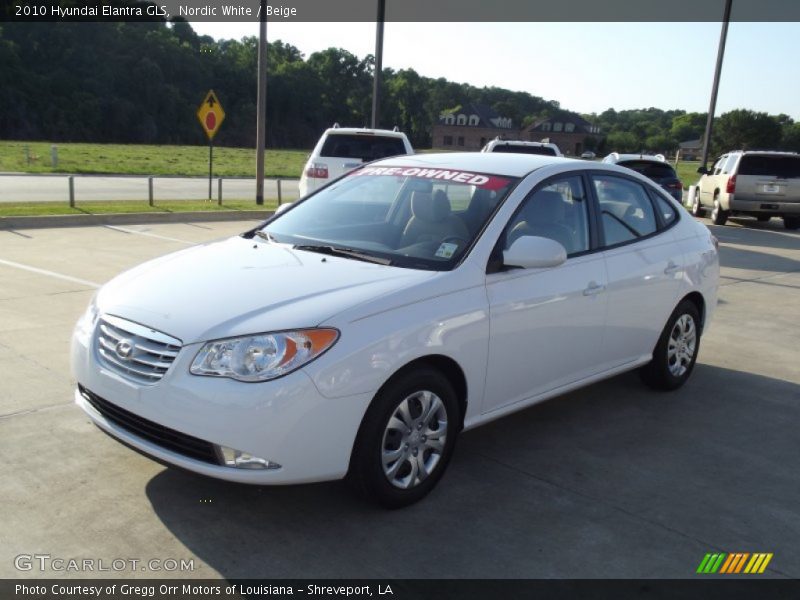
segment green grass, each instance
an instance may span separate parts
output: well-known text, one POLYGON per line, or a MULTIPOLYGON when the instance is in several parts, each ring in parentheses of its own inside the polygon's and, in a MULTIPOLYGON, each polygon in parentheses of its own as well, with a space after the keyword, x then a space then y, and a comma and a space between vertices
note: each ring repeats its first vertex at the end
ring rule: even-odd
MULTIPOLYGON (((208 146, 134 145, 67 143, 56 143, 58 150, 58 167, 53 169, 51 161, 51 142, 0 141, 0 172, 49 173, 83 173, 102 174, 202 176, 208 174, 208 146)), ((214 147, 214 175, 226 177, 243 176, 255 177, 255 148, 214 147)), ((308 153, 304 150, 275 150, 267 149, 265 159, 266 177, 299 178, 308 153)))
POLYGON ((216 201, 172 201, 158 202, 152 207, 145 201, 95 201, 77 204, 73 209, 65 202, 0 203, 0 217, 85 214, 138 213, 188 212, 193 211, 238 211, 261 210, 269 211, 274 210, 277 205, 277 199, 265 199, 264 205, 260 207, 256 205, 254 201, 224 201, 222 205, 218 205, 216 201))
POLYGON ((701 176, 697 173, 697 169, 700 165, 700 161, 680 161, 676 167, 677 174, 683 185, 684 189, 688 189, 689 185, 695 185, 701 176))

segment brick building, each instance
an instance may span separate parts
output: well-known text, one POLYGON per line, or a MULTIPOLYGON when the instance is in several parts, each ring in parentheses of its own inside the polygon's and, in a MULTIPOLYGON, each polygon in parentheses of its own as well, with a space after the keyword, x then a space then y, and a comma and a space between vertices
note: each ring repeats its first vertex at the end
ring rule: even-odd
POLYGON ((593 140, 592 146, 596 147, 602 138, 599 127, 593 125, 576 114, 563 113, 557 116, 538 120, 522 130, 520 134, 520 139, 526 141, 548 141, 556 144, 565 156, 580 156, 586 149, 587 140, 593 140))
POLYGON ((432 148, 468 151, 480 150, 487 142, 498 136, 514 138, 519 131, 513 127, 512 120, 500 115, 489 106, 477 104, 468 104, 452 112, 442 114, 433 128, 432 137, 432 148))

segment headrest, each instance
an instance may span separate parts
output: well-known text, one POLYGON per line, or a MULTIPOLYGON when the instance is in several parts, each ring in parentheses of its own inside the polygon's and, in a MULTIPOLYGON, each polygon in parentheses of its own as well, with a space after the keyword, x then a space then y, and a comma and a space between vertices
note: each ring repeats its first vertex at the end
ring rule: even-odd
POLYGON ((451 214, 450 204, 446 195, 442 190, 438 190, 432 195, 427 192, 413 191, 411 201, 411 209, 414 217, 426 222, 440 222, 446 220, 451 214))
POLYGON ((536 192, 532 200, 529 204, 530 209, 526 211, 526 220, 530 222, 539 223, 555 223, 560 221, 564 218, 565 206, 562 195, 558 192, 546 190, 536 192))

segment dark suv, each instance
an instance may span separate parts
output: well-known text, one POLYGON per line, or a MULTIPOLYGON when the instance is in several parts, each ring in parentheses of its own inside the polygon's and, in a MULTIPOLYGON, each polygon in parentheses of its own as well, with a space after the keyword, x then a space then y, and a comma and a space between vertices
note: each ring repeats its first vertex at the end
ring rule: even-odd
POLYGON ((657 183, 681 204, 683 186, 674 169, 665 159, 664 155, 628 154, 612 153, 604 158, 602 162, 615 164, 628 168, 637 172, 657 183))

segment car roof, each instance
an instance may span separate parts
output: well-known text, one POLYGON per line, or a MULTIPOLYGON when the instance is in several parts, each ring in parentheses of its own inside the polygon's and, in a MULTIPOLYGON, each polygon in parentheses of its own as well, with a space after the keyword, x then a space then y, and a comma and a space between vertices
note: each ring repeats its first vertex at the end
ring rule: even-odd
POLYGON ((587 165, 585 161, 554 156, 521 154, 468 152, 452 153, 430 153, 400 156, 383 159, 370 164, 384 166, 407 166, 452 169, 517 177, 522 177, 539 168, 553 164, 564 164, 567 160, 583 167, 587 165))
POLYGON ((736 150, 725 153, 729 155, 732 154, 756 155, 777 156, 800 156, 797 152, 782 151, 760 150, 736 150))

